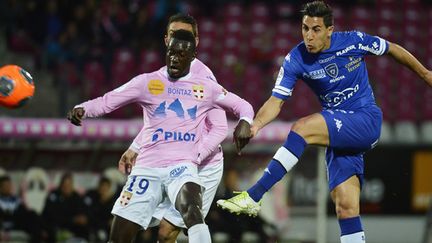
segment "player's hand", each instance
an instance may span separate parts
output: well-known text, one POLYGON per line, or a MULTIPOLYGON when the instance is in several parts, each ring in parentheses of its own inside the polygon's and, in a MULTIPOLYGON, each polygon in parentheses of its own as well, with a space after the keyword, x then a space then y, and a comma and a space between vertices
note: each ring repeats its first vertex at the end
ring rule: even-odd
POLYGON ((81 126, 81 122, 85 112, 84 108, 80 107, 76 108, 74 108, 70 111, 69 111, 67 115, 67 119, 73 124, 77 126, 81 126))
POLYGON ((119 171, 124 174, 129 175, 132 169, 132 168, 135 164, 138 154, 133 151, 130 149, 129 149, 123 153, 119 161, 118 166, 119 171))
POLYGON ((233 135, 237 153, 240 155, 241 154, 241 150, 247 145, 249 141, 252 136, 251 131, 251 127, 249 123, 244 120, 240 120, 236 127, 235 128, 233 135))

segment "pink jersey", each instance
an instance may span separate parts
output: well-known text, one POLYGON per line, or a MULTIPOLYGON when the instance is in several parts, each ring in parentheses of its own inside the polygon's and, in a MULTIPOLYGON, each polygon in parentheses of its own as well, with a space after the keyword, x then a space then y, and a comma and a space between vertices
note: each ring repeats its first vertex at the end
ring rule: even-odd
MULTIPOLYGON (((224 110, 215 108, 208 112, 204 128, 203 135, 208 139, 212 141, 224 140, 227 134, 228 130, 226 115, 224 110)), ((204 143, 200 155, 202 162, 200 163, 200 167, 204 167, 210 165, 214 165, 222 163, 223 154, 221 146, 218 146, 215 150, 211 151, 212 148, 205 148, 206 143, 204 143), (209 154, 206 158, 205 156, 208 153, 209 154), (205 150, 207 153, 204 153, 205 150)), ((194 60, 191 64, 191 72, 199 75, 206 76, 211 80, 217 83, 217 81, 212 72, 207 66, 198 59, 194 59, 194 60)), ((142 145, 144 132, 144 126, 132 143, 129 148, 139 154, 139 149, 142 145)))
POLYGON ((151 73, 147 73, 137 76, 127 83, 116 89, 107 93, 103 96, 83 103, 76 107, 84 107, 86 117, 98 117, 130 103, 135 102, 143 106, 143 129, 142 142, 136 162, 135 167, 165 167, 184 162, 192 162, 200 164, 202 159, 208 156, 211 152, 216 150, 225 137, 226 133, 210 137, 206 135, 205 125, 208 112, 215 108, 223 108, 232 112, 238 117, 251 123, 254 115, 252 106, 247 102, 236 95, 227 91, 202 72, 192 72, 176 81, 170 81, 165 66, 159 70, 151 73))

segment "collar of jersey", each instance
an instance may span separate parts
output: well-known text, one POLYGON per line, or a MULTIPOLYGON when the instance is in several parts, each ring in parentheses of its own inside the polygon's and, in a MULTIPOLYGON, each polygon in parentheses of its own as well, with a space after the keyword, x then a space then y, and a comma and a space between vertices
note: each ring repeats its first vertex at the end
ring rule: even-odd
MULTIPOLYGON (((186 75, 178 79, 175 80, 177 81, 182 81, 190 79, 190 78, 192 75, 193 74, 189 71, 190 72, 186 75)), ((167 71, 167 68, 165 68, 165 72, 164 73, 166 77, 166 78, 170 79, 169 75, 167 71)))

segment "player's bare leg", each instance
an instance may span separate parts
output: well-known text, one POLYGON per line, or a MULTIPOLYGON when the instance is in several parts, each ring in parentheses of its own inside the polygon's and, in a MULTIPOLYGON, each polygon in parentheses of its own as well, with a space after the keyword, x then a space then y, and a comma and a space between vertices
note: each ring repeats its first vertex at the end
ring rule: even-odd
POLYGON ((138 231, 142 229, 142 227, 135 223, 125 219, 119 216, 115 215, 112 223, 109 240, 108 243, 124 243, 133 242, 138 232, 138 231))
POLYGON ((175 243, 178 236, 180 232, 180 228, 172 224, 168 221, 164 219, 163 218, 159 226, 158 237, 158 242, 161 243, 175 243))
POLYGON ((204 243, 211 242, 211 238, 210 233, 208 227, 204 222, 204 218, 201 211, 202 205, 202 199, 201 186, 195 183, 189 182, 183 185, 179 192, 175 203, 175 207, 181 214, 185 224, 188 229, 189 242, 194 243, 204 243))
POLYGON ((305 148, 309 144, 325 146, 329 146, 329 135, 327 125, 323 116, 319 112, 300 119, 293 125, 286 141, 284 144, 276 153, 265 170, 264 174, 258 182, 247 191, 242 192, 238 195, 232 198, 225 200, 218 200, 217 205, 233 213, 240 214, 245 214, 251 216, 257 216, 260 209, 260 201, 265 192, 266 192, 275 184, 297 163, 305 148))
POLYGON ((345 181, 334 188, 331 192, 331 198, 335 204, 337 217, 341 228, 341 242, 365 242, 365 238, 361 223, 360 216, 360 183, 358 177, 354 175, 345 181))
POLYGON ((344 219, 358 216, 359 214, 360 187, 360 184, 357 176, 352 176, 352 177, 335 187, 335 189, 331 191, 331 198, 335 204, 337 217, 339 219, 344 219))

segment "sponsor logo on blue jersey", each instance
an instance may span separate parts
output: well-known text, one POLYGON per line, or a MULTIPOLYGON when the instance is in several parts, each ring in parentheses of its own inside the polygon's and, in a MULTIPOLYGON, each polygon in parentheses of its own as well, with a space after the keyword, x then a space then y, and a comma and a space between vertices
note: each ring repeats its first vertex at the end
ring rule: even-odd
POLYGON ((317 61, 321 64, 323 64, 333 60, 337 57, 333 55, 329 57, 324 59, 320 59, 317 61))
POLYGON ((356 58, 354 57, 349 57, 350 62, 349 63, 345 65, 345 68, 349 71, 347 72, 351 72, 356 69, 361 65, 362 59, 361 57, 356 58))
POLYGON ((318 69, 320 70, 315 70, 308 73, 303 73, 303 77, 306 78, 315 80, 324 78, 326 77, 326 73, 325 73, 324 69, 318 69))
POLYGON ((376 55, 379 55, 380 53, 380 48, 378 44, 376 43, 378 42, 373 42, 372 47, 368 46, 365 46, 360 43, 358 44, 358 48, 362 50, 367 51, 376 55))
POLYGON ((172 170, 171 169, 170 176, 171 177, 177 177, 181 175, 187 168, 186 166, 181 166, 176 168, 172 170))
POLYGON ((347 88, 341 91, 337 91, 329 93, 324 96, 321 95, 320 98, 326 102, 329 107, 336 107, 345 101, 349 99, 354 96, 354 94, 358 92, 359 90, 359 86, 358 84, 354 87, 347 88))
POLYGON ((165 131, 161 128, 157 128, 159 129, 156 129, 152 136, 152 142, 163 141, 180 141, 191 142, 195 141, 195 133, 184 132, 178 131, 165 131))
POLYGON ((336 56, 340 56, 347 53, 348 52, 352 50, 355 50, 356 49, 355 45, 351 45, 347 47, 346 48, 340 51, 336 52, 336 56))

